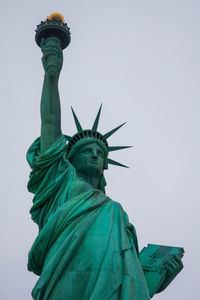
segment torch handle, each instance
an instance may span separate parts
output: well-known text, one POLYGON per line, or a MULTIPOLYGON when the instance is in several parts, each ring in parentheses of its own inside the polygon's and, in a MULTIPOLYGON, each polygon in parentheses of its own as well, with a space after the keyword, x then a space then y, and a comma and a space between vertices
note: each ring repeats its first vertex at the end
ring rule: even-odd
POLYGON ((55 37, 51 37, 47 39, 42 41, 41 45, 42 53, 43 51, 43 55, 42 62, 43 60, 43 65, 45 72, 51 77, 55 77, 53 76, 59 75, 60 71, 61 70, 63 61, 62 50, 60 46, 60 40, 55 37))

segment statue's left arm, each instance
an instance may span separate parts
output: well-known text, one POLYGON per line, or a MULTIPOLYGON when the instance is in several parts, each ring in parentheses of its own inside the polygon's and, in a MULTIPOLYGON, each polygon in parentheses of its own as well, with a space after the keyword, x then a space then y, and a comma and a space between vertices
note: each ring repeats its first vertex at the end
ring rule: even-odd
POLYGON ((148 246, 143 248, 139 255, 140 262, 142 266, 144 274, 149 290, 150 295, 152 298, 154 294, 161 292, 170 284, 181 270, 182 270, 183 266, 181 259, 184 253, 184 249, 180 247, 167 246, 152 244, 148 244, 148 246))
POLYGON ((158 293, 162 292, 170 283, 177 275, 182 269, 183 268, 183 264, 180 257, 177 255, 169 255, 164 262, 163 267, 166 271, 166 278, 162 285, 160 287, 157 292, 158 293))

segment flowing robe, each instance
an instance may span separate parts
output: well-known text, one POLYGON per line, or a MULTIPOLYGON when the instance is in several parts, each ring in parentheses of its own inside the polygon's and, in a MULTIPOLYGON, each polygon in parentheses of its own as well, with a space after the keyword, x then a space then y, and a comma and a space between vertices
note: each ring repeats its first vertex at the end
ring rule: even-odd
POLYGON ((27 159, 32 169, 28 185, 29 191, 35 194, 31 211, 32 219, 39 225, 39 233, 29 253, 28 264, 28 269, 40 276, 32 292, 33 300, 115 300, 119 299, 128 300, 145 300, 150 299, 149 293, 142 269, 139 261, 137 239, 135 229, 129 222, 128 217, 119 203, 113 201, 101 191, 94 188, 82 179, 77 176, 75 169, 66 156, 66 138, 62 136, 52 145, 44 155, 40 155, 40 137, 35 141, 28 150, 27 159))

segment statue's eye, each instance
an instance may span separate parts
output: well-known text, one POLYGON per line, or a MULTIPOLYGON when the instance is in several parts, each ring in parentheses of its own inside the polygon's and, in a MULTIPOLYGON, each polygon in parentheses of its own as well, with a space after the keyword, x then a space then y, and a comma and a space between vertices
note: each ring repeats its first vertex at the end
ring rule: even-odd
POLYGON ((100 157, 104 157, 104 155, 102 151, 100 150, 99 149, 98 154, 100 157))
POLYGON ((89 148, 85 149, 82 151, 82 153, 87 154, 91 153, 91 149, 89 148))

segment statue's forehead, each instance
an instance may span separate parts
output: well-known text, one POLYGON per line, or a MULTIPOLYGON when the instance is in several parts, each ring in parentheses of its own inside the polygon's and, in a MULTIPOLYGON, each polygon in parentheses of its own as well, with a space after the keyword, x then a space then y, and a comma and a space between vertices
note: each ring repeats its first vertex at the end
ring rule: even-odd
POLYGON ((98 150, 100 149, 103 153, 104 152, 102 147, 97 143, 96 143, 93 141, 89 142, 87 144, 82 146, 79 150, 80 152, 85 150, 89 148, 95 149, 98 150))

